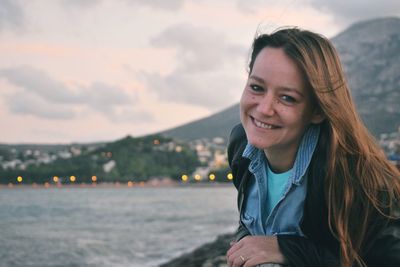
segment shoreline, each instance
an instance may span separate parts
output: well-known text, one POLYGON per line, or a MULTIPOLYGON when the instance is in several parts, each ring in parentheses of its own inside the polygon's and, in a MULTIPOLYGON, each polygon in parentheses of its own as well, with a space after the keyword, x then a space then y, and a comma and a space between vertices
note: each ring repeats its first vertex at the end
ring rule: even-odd
POLYGON ((125 183, 117 182, 115 183, 94 183, 90 184, 86 183, 72 184, 51 184, 47 183, 43 184, 0 184, 0 189, 49 189, 78 188, 122 188, 170 188, 203 188, 226 187, 233 187, 232 183, 228 182, 224 183, 217 182, 197 183, 184 183, 176 182, 165 184, 138 183, 125 183))
POLYGON ((226 253, 230 246, 230 242, 235 239, 233 233, 218 235, 215 240, 204 244, 196 248, 192 251, 188 253, 183 254, 169 261, 159 265, 159 267, 185 267, 189 266, 204 267, 227 267, 226 257, 226 253))

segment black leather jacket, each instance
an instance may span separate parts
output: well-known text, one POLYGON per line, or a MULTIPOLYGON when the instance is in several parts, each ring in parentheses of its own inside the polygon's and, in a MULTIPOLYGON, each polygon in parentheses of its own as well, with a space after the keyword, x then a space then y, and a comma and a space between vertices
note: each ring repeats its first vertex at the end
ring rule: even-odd
MULTIPOLYGON (((312 161, 307 172, 309 176, 307 187, 307 194, 304 207, 304 215, 301 227, 303 232, 307 237, 294 236, 290 235, 279 235, 278 240, 279 246, 286 259, 290 266, 300 267, 321 266, 340 266, 339 259, 339 243, 334 237, 329 229, 327 208, 325 200, 323 180, 318 178, 323 177, 324 163, 324 159, 313 157, 312 161)), ((376 218, 371 225, 371 230, 369 235, 366 240, 364 248, 361 255, 367 266, 387 266, 400 267, 400 220, 389 220, 377 214, 376 218)), ((247 187, 247 181, 254 179, 251 172, 248 171, 249 159, 241 157, 247 144, 246 136, 242 125, 238 125, 232 130, 228 146, 228 159, 234 178, 233 182, 238 191, 238 208, 241 212, 247 187)), ((250 233, 247 230, 239 220, 239 226, 236 235, 237 241, 250 233)))

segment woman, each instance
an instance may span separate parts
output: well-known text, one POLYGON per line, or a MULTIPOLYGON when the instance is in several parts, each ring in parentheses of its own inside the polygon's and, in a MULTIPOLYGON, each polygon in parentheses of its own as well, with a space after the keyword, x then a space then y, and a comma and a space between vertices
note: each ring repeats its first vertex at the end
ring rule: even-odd
POLYGON ((356 112, 337 53, 331 43, 326 38, 311 32, 292 28, 280 30, 270 35, 264 34, 255 39, 249 65, 249 77, 240 102, 242 123, 232 130, 228 150, 229 161, 234 177, 234 183, 238 190, 238 201, 240 220, 236 240, 227 253, 228 266, 255 266, 266 263, 275 263, 292 266, 400 266, 400 222, 399 218, 400 172, 388 161, 363 124, 356 112))

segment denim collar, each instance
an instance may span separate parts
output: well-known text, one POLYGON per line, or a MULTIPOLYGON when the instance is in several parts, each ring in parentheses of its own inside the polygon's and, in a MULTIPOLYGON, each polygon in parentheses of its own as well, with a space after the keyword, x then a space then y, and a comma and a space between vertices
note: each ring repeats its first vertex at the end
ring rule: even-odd
MULTIPOLYGON (((320 131, 320 125, 311 124, 306 131, 303 136, 297 152, 295 161, 292 170, 293 170, 290 178, 291 182, 296 185, 300 185, 302 181, 308 167, 311 161, 311 159, 317 145, 320 131)), ((249 170, 254 173, 261 167, 266 165, 263 164, 268 164, 263 150, 257 148, 249 143, 248 143, 242 155, 243 157, 247 158, 251 161, 249 166, 249 170)))

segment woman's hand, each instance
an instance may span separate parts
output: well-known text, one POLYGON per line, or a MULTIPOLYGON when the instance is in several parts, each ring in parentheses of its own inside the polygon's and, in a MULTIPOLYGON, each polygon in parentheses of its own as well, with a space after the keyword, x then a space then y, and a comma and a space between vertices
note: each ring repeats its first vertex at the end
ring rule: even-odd
POLYGON ((284 264, 285 260, 283 254, 280 252, 276 236, 247 236, 238 242, 232 243, 230 248, 227 253, 227 257, 228 267, 241 267, 239 266, 248 267, 255 266, 264 263, 277 263, 284 264))

